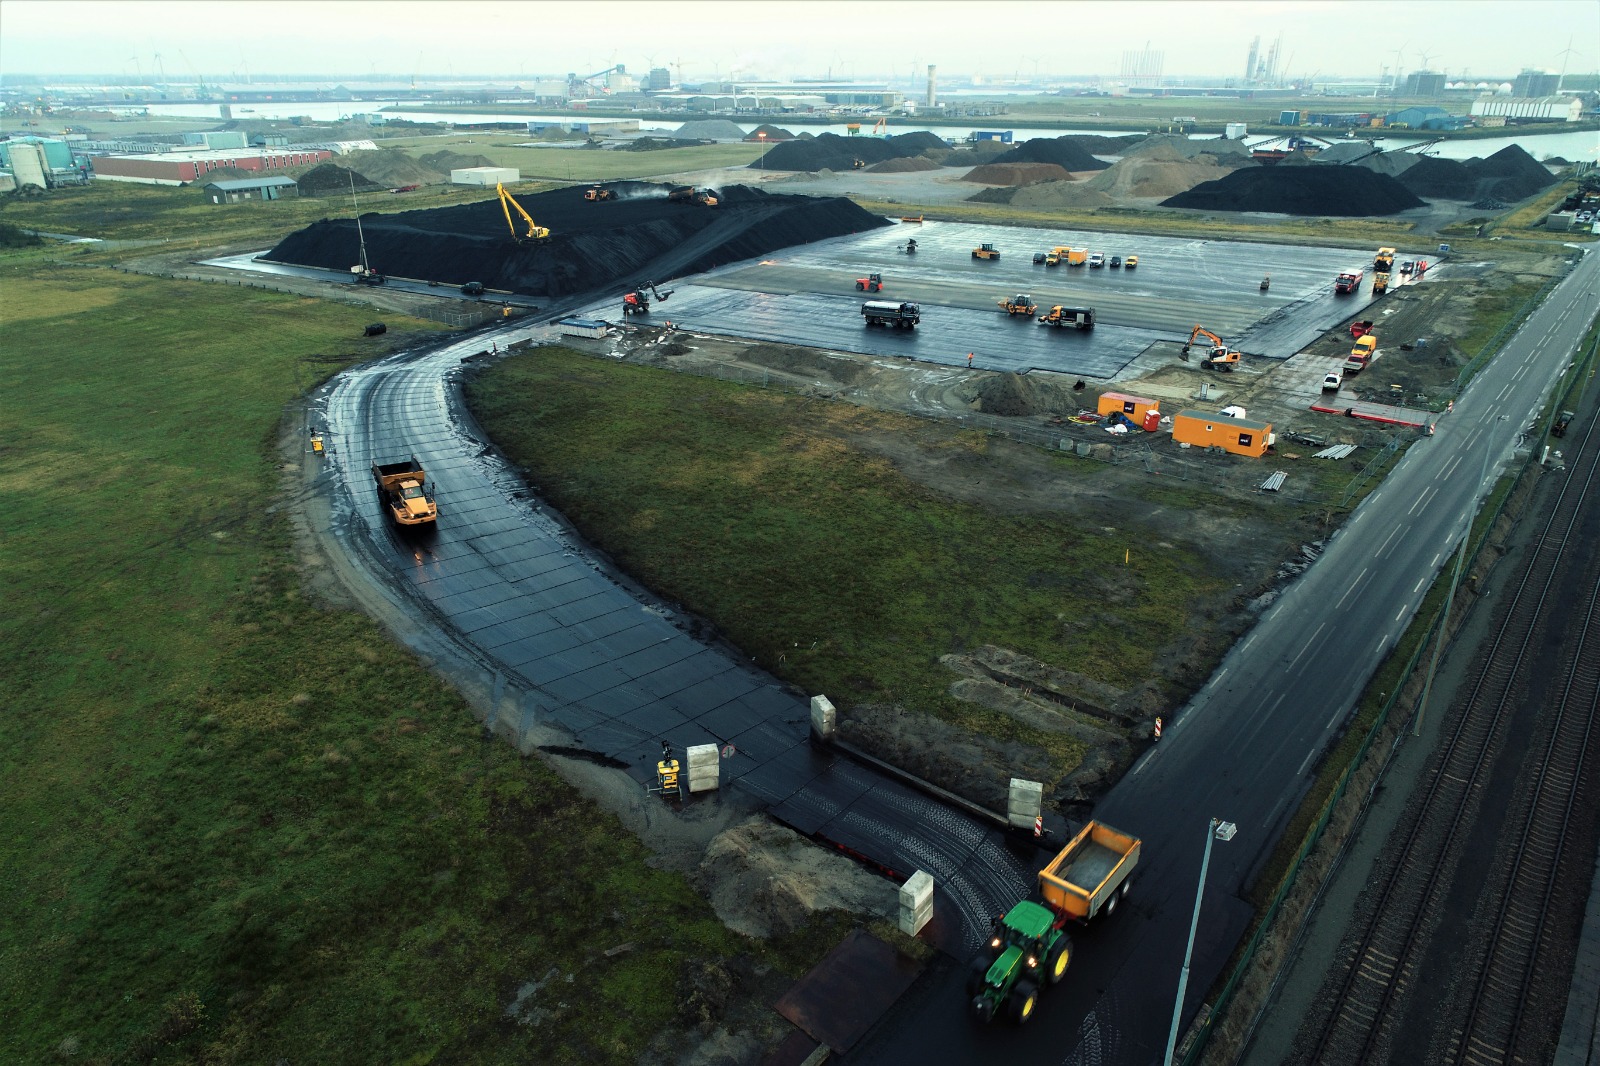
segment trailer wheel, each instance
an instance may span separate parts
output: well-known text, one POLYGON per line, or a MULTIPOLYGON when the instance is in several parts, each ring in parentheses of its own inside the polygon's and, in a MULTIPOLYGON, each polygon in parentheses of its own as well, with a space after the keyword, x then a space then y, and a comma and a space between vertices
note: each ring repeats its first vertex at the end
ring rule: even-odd
POLYGON ((1107 900, 1102 912, 1107 919, 1114 914, 1120 902, 1121 896, 1120 892, 1112 894, 1107 900))
POLYGON ((1013 1021, 1019 1025, 1024 1024, 1033 1016, 1038 1000, 1038 987, 1032 980, 1020 979, 1015 985, 1008 1001, 1008 1010, 1013 1021))
POLYGON ((1063 934, 1051 949, 1047 957, 1047 965, 1046 970, 1050 984, 1055 985, 1060 983, 1068 969, 1072 958, 1072 944, 1069 936, 1063 934))
POLYGON ((1119 891, 1119 895, 1124 898, 1131 892, 1132 882, 1131 878, 1124 881, 1119 891))

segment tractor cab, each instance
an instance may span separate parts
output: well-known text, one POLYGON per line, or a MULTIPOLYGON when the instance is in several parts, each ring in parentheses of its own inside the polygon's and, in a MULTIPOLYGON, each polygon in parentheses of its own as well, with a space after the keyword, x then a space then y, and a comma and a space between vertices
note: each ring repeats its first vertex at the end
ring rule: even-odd
POLYGON ((857 291, 880 292, 883 287, 881 273, 871 273, 865 277, 856 279, 855 284, 857 291))

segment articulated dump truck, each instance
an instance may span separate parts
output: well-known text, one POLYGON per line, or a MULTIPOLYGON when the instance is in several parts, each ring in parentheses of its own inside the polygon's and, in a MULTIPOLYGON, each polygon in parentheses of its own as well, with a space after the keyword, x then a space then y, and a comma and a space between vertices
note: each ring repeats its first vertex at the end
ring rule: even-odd
POLYGON ((1003 1012, 1020 1025, 1034 1014, 1042 983, 1059 984, 1070 965, 1073 947, 1066 925, 1113 914, 1131 887, 1130 876, 1140 857, 1140 839, 1093 820, 1038 873, 1039 900, 1022 900, 997 921, 990 939, 970 965, 967 988, 974 1013, 984 1022, 1003 1012))
POLYGON ((414 456, 409 461, 386 464, 374 464, 371 468, 379 494, 391 519, 400 526, 413 527, 437 523, 437 507, 434 498, 426 492, 425 472, 414 456))

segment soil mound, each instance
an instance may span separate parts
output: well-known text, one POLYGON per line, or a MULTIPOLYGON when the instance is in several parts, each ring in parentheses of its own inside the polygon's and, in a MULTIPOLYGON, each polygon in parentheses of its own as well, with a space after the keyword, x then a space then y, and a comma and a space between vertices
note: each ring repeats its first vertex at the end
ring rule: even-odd
POLYGON ((448 178, 448 171, 441 171, 427 166, 402 150, 392 149, 379 149, 354 152, 340 158, 343 164, 375 181, 392 189, 403 185, 438 183, 448 178))
POLYGON ((1039 412, 1020 375, 1015 373, 1004 373, 985 381, 979 389, 976 408, 984 413, 1010 417, 1020 417, 1037 416, 1039 412))
POLYGON ((764 122, 746 135, 745 140, 764 140, 768 142, 774 142, 792 140, 796 136, 790 131, 764 122), (758 137, 759 134, 765 134, 764 138, 758 137))
POLYGON ((734 122, 724 119, 693 120, 685 123, 672 135, 675 139, 690 140, 706 139, 713 140, 742 140, 746 135, 744 130, 734 122))
POLYGON ((750 163, 749 169, 758 169, 813 172, 822 170, 847 171, 854 169, 854 161, 860 160, 868 166, 892 159, 916 156, 933 147, 943 148, 944 144, 937 136, 923 131, 887 138, 861 137, 843 137, 830 133, 823 133, 810 140, 799 138, 778 144, 765 153, 765 159, 750 163))
POLYGON ((1219 179, 1236 167, 1249 164, 1241 157, 1218 158, 1210 155, 1183 156, 1169 145, 1158 145, 1138 154, 1124 156, 1117 164, 1084 182, 1088 188, 1104 194, 1112 200, 1143 198, 1162 199, 1178 195, 1206 182, 1219 179))
MULTIPOLYGON (((547 241, 515 241, 497 199, 430 210, 361 216, 369 261, 377 271, 398 277, 458 283, 476 279, 491 288, 552 297, 682 276, 798 244, 869 230, 890 224, 843 197, 822 198, 775 194, 739 185, 715 190, 722 203, 716 207, 667 201, 669 186, 629 182, 607 184, 620 192, 616 200, 590 204, 571 188, 517 197, 538 224, 552 229, 547 241)), ((358 238, 354 219, 325 219, 288 236, 263 259, 344 271, 358 260, 358 238)))
POLYGON ((989 202, 1005 202, 1021 208, 1035 208, 1045 210, 1108 206, 1116 202, 1112 196, 1091 187, 1089 181, 1046 181, 1006 190, 992 189, 967 198, 976 201, 988 201, 986 194, 1004 192, 1009 193, 1008 198, 989 202))
POLYGON ((1027 163, 1056 165, 1067 171, 1080 171, 1103 170, 1109 167, 1110 163, 1095 158, 1076 137, 1065 136, 1057 138, 1034 138, 1014 147, 993 161, 998 164, 1027 163))
POLYGON ((1004 163, 996 162, 976 167, 960 180, 992 185, 1021 186, 1044 181, 1072 181, 1071 174, 1059 165, 1047 163, 1004 163))
MULTIPOLYGON (((314 167, 298 178, 298 193, 303 196, 317 196, 350 194, 352 182, 357 192, 385 189, 386 185, 371 180, 366 176, 351 169, 329 162, 325 162, 314 167)), ((437 180, 436 174, 432 180, 437 180)))
POLYGON ((1358 166, 1318 166, 1309 163, 1302 165, 1246 166, 1163 201, 1160 206, 1225 212, 1264 212, 1294 215, 1351 217, 1392 215, 1424 204, 1396 179, 1358 166))
POLYGON ((422 164, 447 176, 451 170, 495 166, 494 161, 480 154, 468 155, 457 153, 446 149, 423 155, 418 159, 422 164))
POLYGON ((1399 175, 1398 182, 1417 195, 1445 199, 1469 201, 1485 200, 1520 201, 1541 191, 1556 181, 1549 171, 1518 145, 1510 145, 1486 159, 1475 158, 1463 162, 1432 157, 1423 158, 1399 175))
POLYGON ((1194 159, 1201 156, 1211 156, 1219 161, 1232 158, 1242 162, 1250 162, 1250 152, 1244 142, 1219 138, 1198 140, 1179 135, 1163 134, 1153 134, 1139 139, 1125 148, 1122 154, 1124 158, 1159 153, 1166 159, 1194 159))
POLYGON ((887 160, 867 168, 868 172, 879 173, 901 173, 927 171, 940 169, 940 165, 923 156, 907 157, 887 160))

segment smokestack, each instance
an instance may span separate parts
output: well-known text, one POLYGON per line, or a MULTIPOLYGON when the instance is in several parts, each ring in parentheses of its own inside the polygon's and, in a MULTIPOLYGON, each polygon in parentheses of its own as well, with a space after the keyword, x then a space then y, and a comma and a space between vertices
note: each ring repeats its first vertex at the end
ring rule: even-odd
POLYGON ((927 76, 928 80, 927 91, 926 106, 931 107, 936 106, 936 65, 930 64, 927 68, 927 76))

